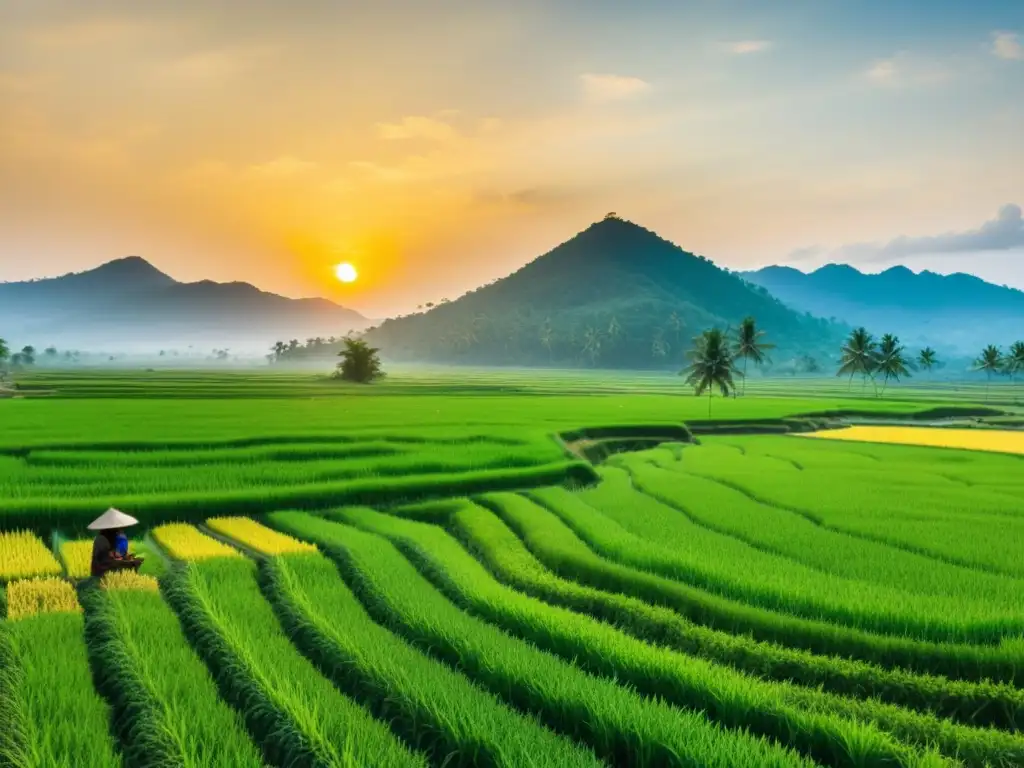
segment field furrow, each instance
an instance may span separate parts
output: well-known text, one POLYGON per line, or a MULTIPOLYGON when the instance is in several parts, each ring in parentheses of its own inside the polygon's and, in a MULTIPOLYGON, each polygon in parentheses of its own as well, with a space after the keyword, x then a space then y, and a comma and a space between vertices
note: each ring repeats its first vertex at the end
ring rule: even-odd
POLYGON ((216 680, 223 696, 241 713, 254 740, 261 745, 268 761, 278 765, 355 766, 423 766, 426 762, 407 748, 382 724, 373 719, 368 712, 335 689, 291 644, 259 589, 255 564, 242 558, 216 557, 172 570, 166 578, 168 597, 192 642, 216 680))
MULTIPOLYGON (((1020 730, 1024 723, 1024 692, 1009 685, 948 680, 944 678, 910 673, 832 656, 823 656, 709 629, 688 621, 676 612, 616 592, 600 590, 558 576, 539 561, 507 526, 490 509, 497 508, 509 517, 529 517, 532 502, 514 493, 495 493, 478 499, 483 506, 466 501, 460 502, 441 520, 494 575, 506 584, 547 601, 592 615, 641 639, 732 666, 759 677, 781 681, 789 681, 843 695, 873 698, 970 725, 1020 730)), ((548 536, 537 530, 540 538, 554 542, 558 532, 548 536)), ((403 515, 417 512, 407 508, 399 511, 403 515)))
POLYGON ((119 734, 126 766, 162 765, 201 768, 208 766, 262 766, 261 756, 249 738, 239 715, 221 700, 211 674, 191 649, 172 610, 162 599, 155 579, 124 572, 108 575, 99 587, 91 585, 82 591, 88 637, 99 687, 113 707, 115 732, 119 734))
POLYGON ((606 518, 569 491, 561 488, 544 488, 528 492, 527 496, 541 504, 530 510, 530 520, 502 517, 524 540, 531 551, 556 572, 598 588, 609 589, 673 609, 697 624, 826 655, 832 655, 957 679, 1014 682, 1020 673, 1021 651, 1012 645, 989 646, 930 643, 891 636, 877 635, 842 626, 789 616, 731 600, 693 587, 682 581, 658 575, 658 566, 671 569, 676 563, 606 518), (546 540, 531 534, 535 523, 555 515, 563 525, 555 528, 558 540, 546 540))
POLYGON ((115 768, 123 764, 110 732, 110 712, 106 703, 93 687, 84 633, 83 617, 79 611, 39 612, 0 622, 0 765, 22 768, 115 768))
POLYGON ((716 722, 787 741, 818 760, 831 765, 858 765, 913 764, 917 759, 879 733, 872 733, 872 724, 902 740, 927 749, 934 745, 971 766, 1012 765, 1024 758, 1024 740, 996 732, 951 725, 939 719, 880 704, 824 694, 816 690, 757 680, 725 667, 640 641, 588 616, 549 605, 501 585, 447 533, 437 526, 390 516, 360 507, 333 512, 329 516, 391 539, 450 598, 465 609, 534 644, 588 669, 684 708, 704 711, 716 722), (847 751, 856 737, 859 750, 855 755, 847 751))
POLYGON ((586 674, 574 666, 461 611, 440 594, 386 539, 300 513, 274 513, 268 517, 274 527, 314 542, 338 560, 346 576, 372 615, 431 653, 454 665, 484 686, 523 709, 535 713, 554 729, 587 741, 599 755, 619 766, 790 766, 811 764, 790 750, 742 733, 724 731, 701 715, 647 699, 611 681, 586 674))

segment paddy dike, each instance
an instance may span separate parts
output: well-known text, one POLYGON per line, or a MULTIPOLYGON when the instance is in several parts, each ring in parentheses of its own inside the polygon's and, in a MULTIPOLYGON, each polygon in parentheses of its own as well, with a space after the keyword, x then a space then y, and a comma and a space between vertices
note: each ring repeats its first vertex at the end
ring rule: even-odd
POLYGON ((812 432, 858 425, 910 426, 942 428, 1024 429, 1024 418, 1015 418, 1010 414, 994 408, 945 406, 887 418, 871 412, 851 410, 829 411, 776 419, 729 420, 696 420, 684 423, 610 426, 585 428, 558 433, 555 437, 568 453, 597 465, 616 453, 645 450, 670 442, 699 443, 700 436, 789 434, 812 432))

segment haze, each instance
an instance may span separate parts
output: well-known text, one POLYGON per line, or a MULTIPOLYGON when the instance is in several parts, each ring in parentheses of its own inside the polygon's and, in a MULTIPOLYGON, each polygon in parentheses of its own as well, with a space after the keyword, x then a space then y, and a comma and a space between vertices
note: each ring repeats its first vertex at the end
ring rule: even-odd
POLYGON ((941 272, 970 271, 994 282, 1024 287, 1024 141, 1024 5, 1014 0, 965 3, 952 0, 614 2, 326 2, 105 2, 6 0, 0 10, 0 280, 16 280, 83 269, 120 256, 140 254, 179 280, 242 280, 287 296, 321 295, 378 318, 459 293, 509 272, 613 210, 735 270, 781 262, 807 269, 837 259, 874 271, 897 262, 941 272), (359 281, 341 286, 331 271, 342 260, 358 269, 359 281))

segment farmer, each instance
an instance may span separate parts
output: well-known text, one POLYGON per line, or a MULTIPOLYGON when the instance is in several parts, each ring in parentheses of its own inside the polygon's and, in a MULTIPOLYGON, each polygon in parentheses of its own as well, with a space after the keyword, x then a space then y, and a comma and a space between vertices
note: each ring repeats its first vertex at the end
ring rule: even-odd
POLYGON ((136 519, 115 509, 111 508, 87 527, 98 533, 94 541, 91 566, 91 576, 100 578, 106 571, 128 569, 137 570, 144 561, 127 553, 127 537, 122 529, 139 523, 136 519))

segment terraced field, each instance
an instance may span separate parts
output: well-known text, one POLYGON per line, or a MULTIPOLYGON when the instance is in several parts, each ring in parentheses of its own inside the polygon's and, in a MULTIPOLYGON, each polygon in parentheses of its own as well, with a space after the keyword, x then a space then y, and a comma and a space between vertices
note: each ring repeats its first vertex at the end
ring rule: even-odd
MULTIPOLYGON (((101 376, 83 380, 76 396, 0 402, 0 722, 0 765, 43 766, 1024 766, 1024 526, 1024 457, 1000 453, 809 439, 796 435, 720 435, 615 454, 596 467, 569 452, 558 432, 689 426, 705 433, 706 400, 609 384, 584 396, 446 383, 446 393, 411 393, 398 384, 380 394, 308 396, 309 382, 274 381, 291 396, 146 398, 101 376), (143 574, 87 580, 90 544, 83 526, 112 503, 142 519, 131 547, 148 555, 143 574)), ((717 401, 718 419, 764 424, 781 417, 844 411, 914 415, 943 401, 844 399, 827 388, 818 394, 717 401)), ((946 407, 970 401, 949 392, 946 407)))

